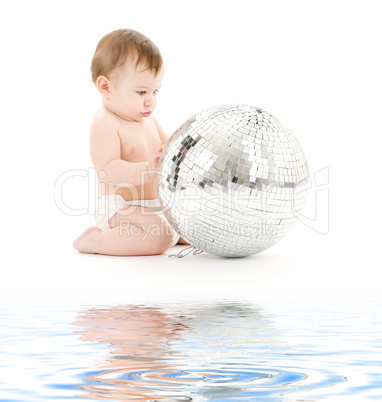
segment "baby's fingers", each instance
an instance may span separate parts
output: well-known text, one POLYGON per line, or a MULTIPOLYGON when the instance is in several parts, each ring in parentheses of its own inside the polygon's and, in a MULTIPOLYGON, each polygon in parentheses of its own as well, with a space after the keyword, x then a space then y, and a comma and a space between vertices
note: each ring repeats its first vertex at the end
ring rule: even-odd
POLYGON ((158 158, 159 159, 161 155, 163 148, 164 145, 162 143, 162 145, 157 152, 155 156, 155 158, 158 158))

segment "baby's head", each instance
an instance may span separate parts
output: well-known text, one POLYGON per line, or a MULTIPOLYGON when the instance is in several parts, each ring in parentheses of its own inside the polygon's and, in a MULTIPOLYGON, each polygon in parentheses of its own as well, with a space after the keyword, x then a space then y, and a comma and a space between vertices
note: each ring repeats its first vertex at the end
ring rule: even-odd
POLYGON ((121 107, 123 111, 145 116, 145 112, 150 113, 155 109, 156 103, 155 95, 161 84, 163 76, 163 61, 160 51, 152 41, 142 34, 132 29, 119 29, 105 35, 98 44, 92 60, 91 67, 92 80, 103 97, 106 105, 119 115, 121 107))
POLYGON ((111 79, 113 78, 118 79, 121 68, 125 65, 125 62, 134 63, 136 68, 140 66, 145 67, 149 70, 156 76, 162 68, 163 62, 160 51, 152 41, 142 34, 132 29, 119 29, 105 35, 98 44, 92 60, 91 71, 93 83, 96 85, 98 76, 105 76, 111 79))

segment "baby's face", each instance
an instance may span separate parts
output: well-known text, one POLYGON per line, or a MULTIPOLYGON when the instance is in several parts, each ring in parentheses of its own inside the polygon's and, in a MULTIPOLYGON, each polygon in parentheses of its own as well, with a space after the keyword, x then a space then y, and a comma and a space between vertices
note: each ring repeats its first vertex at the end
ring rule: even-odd
POLYGON ((145 118, 149 117, 151 113, 155 110, 157 103, 157 93, 162 84, 164 72, 163 68, 156 76, 149 70, 145 70, 145 66, 139 66, 135 69, 135 63, 127 64, 121 69, 117 80, 111 79, 111 97, 108 106, 120 117, 129 121, 141 121, 145 118))

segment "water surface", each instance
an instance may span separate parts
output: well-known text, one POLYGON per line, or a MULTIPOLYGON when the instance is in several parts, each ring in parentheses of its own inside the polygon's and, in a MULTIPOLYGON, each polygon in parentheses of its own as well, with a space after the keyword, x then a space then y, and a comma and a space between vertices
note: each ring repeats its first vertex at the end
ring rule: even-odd
POLYGON ((355 400, 382 400, 382 350, 380 338, 382 324, 380 303, 374 301, 343 300, 334 302, 277 300, 242 302, 225 300, 203 302, 142 304, 70 305, 2 302, 0 350, 1 354, 0 401, 38 401, 98 399, 116 401, 242 401, 306 401, 323 399, 344 400, 351 396, 355 400))

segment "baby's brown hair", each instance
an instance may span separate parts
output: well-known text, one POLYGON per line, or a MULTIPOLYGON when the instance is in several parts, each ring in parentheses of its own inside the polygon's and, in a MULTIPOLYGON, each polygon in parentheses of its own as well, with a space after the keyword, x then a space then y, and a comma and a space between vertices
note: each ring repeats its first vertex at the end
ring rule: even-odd
POLYGON ((136 68, 140 64, 142 64, 154 73, 155 77, 161 69, 163 64, 161 53, 155 44, 148 38, 142 34, 132 29, 119 29, 105 35, 98 44, 93 57, 91 65, 92 82, 96 84, 97 78, 102 75, 110 78, 108 75, 113 71, 124 64, 128 58, 133 61, 136 57, 136 68))

